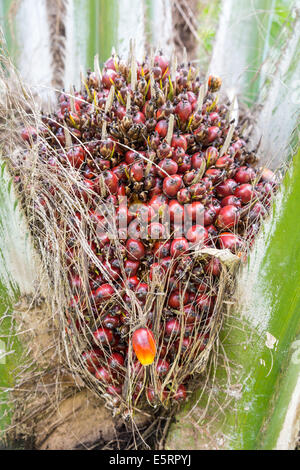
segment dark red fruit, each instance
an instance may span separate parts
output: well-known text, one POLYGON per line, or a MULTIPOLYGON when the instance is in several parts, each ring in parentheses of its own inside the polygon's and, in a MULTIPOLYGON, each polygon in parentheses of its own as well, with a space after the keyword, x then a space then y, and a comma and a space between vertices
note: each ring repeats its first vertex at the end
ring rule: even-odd
POLYGON ((186 253, 189 248, 189 244, 186 238, 181 237, 181 238, 174 239, 171 244, 171 246, 170 253, 172 257, 177 257, 185 253, 186 253))
POLYGON ((170 367, 170 363, 167 360, 163 359, 159 359, 156 365, 156 370, 157 372, 160 377, 164 377, 168 372, 170 367))
POLYGON ((111 369, 118 369, 121 367, 123 367, 125 362, 124 357, 123 355, 117 352, 115 352, 111 354, 111 355, 108 359, 108 364, 111 369))
POLYGON ((163 159, 159 164, 159 166, 161 170, 158 170, 158 174, 163 178, 164 178, 169 175, 174 175, 176 174, 178 170, 178 166, 176 162, 173 160, 169 158, 165 158, 167 159, 163 159))
POLYGON ((182 122, 186 122, 190 116, 192 112, 192 107, 189 101, 180 101, 177 105, 175 109, 175 113, 177 114, 179 118, 182 122))
POLYGON ((181 402, 185 401, 187 397, 187 393, 186 388, 184 385, 179 385, 178 389, 177 390, 172 397, 175 400, 179 402, 181 402))
POLYGON ((243 204, 246 204, 252 200, 254 196, 254 193, 252 185, 247 183, 241 185, 235 190, 234 195, 241 200, 243 204))
POLYGON ((176 309, 180 308, 182 304, 185 305, 189 302, 189 296, 187 291, 186 291, 183 293, 177 290, 173 292, 172 292, 170 296, 169 295, 168 305, 173 308, 176 309))
POLYGON ((233 252, 235 252, 241 248, 242 248, 242 244, 243 245, 241 240, 238 236, 233 234, 229 232, 225 232, 220 235, 219 236, 219 245, 221 249, 228 249, 233 252))
POLYGON ((103 367, 98 367, 96 371, 95 376, 98 380, 105 383, 106 384, 110 384, 112 381, 112 376, 110 372, 105 368, 103 367))
POLYGON ((145 248, 142 242, 138 240, 133 239, 129 239, 126 243, 126 247, 128 258, 129 259, 134 261, 138 261, 142 259, 144 257, 145 253, 145 248))
POLYGON ((234 227, 238 222, 239 220, 239 209, 235 206, 231 205, 226 206, 222 207, 220 211, 216 221, 216 225, 222 229, 234 227))
POLYGON ((110 299, 114 293, 114 289, 111 285, 107 283, 102 285, 96 290, 94 298, 95 298, 96 303, 100 303, 106 301, 110 299))
POLYGON ((256 177, 256 173, 254 169, 250 167, 243 166, 238 169, 235 175, 235 181, 241 184, 249 183, 255 179, 256 177))
POLYGON ((104 328, 100 327, 102 328, 97 329, 93 334, 96 341, 96 343, 100 344, 104 346, 107 346, 113 343, 114 339, 114 337, 112 332, 110 329, 104 328))
POLYGON ((120 321, 119 316, 115 316, 108 314, 102 319, 102 324, 105 328, 109 329, 113 329, 118 327, 120 325, 120 321))
POLYGON ((82 147, 78 146, 68 151, 67 156, 67 158, 70 163, 73 167, 77 169, 81 167, 85 160, 85 151, 82 147))
POLYGON ((165 336, 170 337, 176 336, 180 334, 181 329, 180 324, 178 320, 174 318, 169 318, 171 319, 168 319, 165 325, 165 336))
POLYGON ((228 179, 223 182, 216 187, 216 192, 218 196, 222 198, 226 197, 230 195, 233 195, 235 190, 237 186, 237 182, 235 180, 231 179, 228 179))
POLYGON ((208 233, 206 229, 201 225, 194 225, 188 230, 187 234, 187 238, 191 243, 196 244, 200 244, 198 243, 204 244, 208 238, 208 233))
POLYGON ((172 198, 172 197, 176 197, 177 193, 181 188, 183 183, 182 178, 180 175, 176 174, 165 178, 163 182, 163 191, 166 196, 172 198))

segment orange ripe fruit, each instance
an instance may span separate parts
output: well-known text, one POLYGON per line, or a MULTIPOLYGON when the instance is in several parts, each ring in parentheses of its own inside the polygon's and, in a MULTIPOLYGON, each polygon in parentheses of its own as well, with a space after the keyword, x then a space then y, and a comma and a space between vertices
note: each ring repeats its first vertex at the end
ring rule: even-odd
POLYGON ((141 364, 145 366, 153 363, 155 357, 156 351, 156 342, 152 331, 146 328, 141 328, 136 330, 133 334, 132 339, 132 345, 137 357, 141 364))

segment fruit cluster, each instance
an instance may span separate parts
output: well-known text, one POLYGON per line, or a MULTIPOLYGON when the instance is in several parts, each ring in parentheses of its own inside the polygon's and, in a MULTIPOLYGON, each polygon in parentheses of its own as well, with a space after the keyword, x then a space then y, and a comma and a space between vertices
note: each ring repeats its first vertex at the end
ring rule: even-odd
MULTIPOLYGON (((37 140, 41 168, 38 197, 35 201, 34 208, 53 221, 53 215, 64 237, 63 255, 71 291, 71 302, 66 313, 69 324, 67 331, 70 336, 77 334, 90 345, 86 350, 82 345, 80 360, 91 380, 98 381, 102 392, 112 396, 116 402, 122 398, 135 404, 145 399, 152 404, 186 399, 189 382, 212 335, 220 279, 223 268, 218 256, 200 255, 203 248, 227 249, 238 255, 244 252, 258 232, 261 220, 267 212, 277 183, 274 173, 268 169, 255 169, 256 155, 246 150, 246 145, 230 115, 230 105, 219 104, 216 93, 222 84, 219 78, 211 76, 206 84, 192 64, 176 66, 161 54, 139 63, 132 57, 127 64, 117 56, 111 57, 105 64, 103 71, 89 72, 81 91, 73 94, 61 93, 57 113, 43 116, 41 129, 24 127, 21 138, 33 146, 37 140), (78 231, 84 232, 86 246, 79 242, 78 231), (71 201, 63 217, 62 212, 66 199, 71 201), (151 375, 147 373, 146 364, 152 364, 151 375), (50 174, 55 175, 56 183, 51 182, 50 174)), ((53 249, 48 240, 47 250, 53 249)))

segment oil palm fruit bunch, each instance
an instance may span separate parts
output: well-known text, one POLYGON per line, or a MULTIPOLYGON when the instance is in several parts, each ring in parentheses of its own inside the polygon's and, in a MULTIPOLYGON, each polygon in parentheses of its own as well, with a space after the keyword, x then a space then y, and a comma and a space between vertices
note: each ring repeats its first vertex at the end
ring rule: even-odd
POLYGON ((51 295, 57 298, 64 323, 64 336, 75 370, 116 409, 120 405, 137 407, 162 405, 167 407, 176 402, 185 400, 199 374, 203 369, 222 322, 222 303, 232 286, 233 275, 223 261, 224 252, 236 259, 242 258, 258 232, 262 218, 268 213, 273 195, 279 184, 272 170, 258 167, 255 153, 247 149, 247 145, 231 115, 230 103, 219 103, 217 93, 221 86, 220 78, 212 76, 206 82, 192 64, 176 65, 175 59, 169 60, 162 54, 146 58, 143 63, 136 62, 133 53, 127 63, 115 55, 107 60, 102 73, 97 65, 94 72, 89 71, 80 91, 60 94, 56 112, 43 115, 39 129, 26 126, 20 135, 27 145, 15 179, 21 194, 27 194, 26 210, 42 256, 46 259, 51 281, 51 295), (35 148, 38 156, 33 160, 30 156, 35 148))

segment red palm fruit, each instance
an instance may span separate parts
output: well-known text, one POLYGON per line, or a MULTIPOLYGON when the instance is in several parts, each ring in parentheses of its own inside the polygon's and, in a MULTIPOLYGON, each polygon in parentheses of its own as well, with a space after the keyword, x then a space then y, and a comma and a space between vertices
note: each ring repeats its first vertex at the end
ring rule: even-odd
POLYGON ((137 240, 142 237, 142 233, 141 224, 139 220, 138 219, 134 219, 128 226, 128 236, 131 238, 135 238, 133 239, 137 240))
POLYGON ((182 162, 185 155, 185 152, 183 148, 181 147, 177 147, 179 148, 174 148, 172 154, 172 158, 178 165, 182 162))
POLYGON ((107 283, 102 285, 96 290, 95 295, 95 299, 96 303, 100 303, 106 301, 110 299, 114 293, 114 289, 113 288, 110 284, 107 283))
POLYGON ((220 275, 221 269, 221 264, 219 259, 214 257, 204 266, 204 270, 206 274, 211 275, 217 277, 220 275))
POLYGON ((141 159, 140 155, 137 152, 133 151, 127 151, 125 155, 125 161, 127 165, 130 165, 141 159))
POLYGON ((191 162, 193 170, 194 169, 198 169, 203 168, 203 166, 205 162, 205 160, 203 156, 200 152, 196 152, 198 153, 193 154, 191 158, 191 162))
POLYGON ((260 180, 266 182, 273 183, 271 184, 277 183, 277 178, 274 172, 267 168, 263 168, 260 174, 260 180))
POLYGON ((110 68, 106 70, 104 69, 102 76, 102 83, 105 88, 110 89, 116 79, 118 75, 116 71, 110 68))
POLYGON ((171 176, 164 178, 163 185, 163 191, 166 196, 172 198, 172 197, 176 197, 177 193, 181 188, 183 184, 182 178, 183 177, 177 174, 176 174, 171 176))
POLYGON ((152 188, 149 192, 149 197, 152 198, 154 197, 152 196, 160 195, 162 194, 163 182, 163 180, 159 177, 155 177, 154 182, 154 184, 152 188))
POLYGON ((239 208, 242 206, 241 200, 237 197, 234 195, 229 195, 222 199, 221 203, 222 207, 229 205, 233 205, 239 208))
POLYGON ((201 225, 194 225, 188 230, 187 234, 187 238, 191 243, 196 244, 203 243, 203 244, 207 241, 208 237, 208 233, 206 229, 206 228, 201 225))
POLYGON ((155 195, 150 199, 149 204, 149 205, 155 212, 156 213, 161 212, 166 208, 168 207, 168 201, 167 197, 163 194, 157 194, 159 195, 155 195))
POLYGON ((154 244, 153 251, 154 256, 155 256, 158 258, 163 258, 169 256, 170 252, 171 243, 168 239, 167 241, 159 241, 154 244))
POLYGON ((144 283, 140 283, 137 288, 136 291, 136 297, 141 301, 145 301, 146 298, 149 290, 149 288, 148 284, 144 283))
POLYGON ((172 337, 176 336, 180 334, 181 329, 179 321, 175 318, 171 318, 167 320, 165 326, 165 336, 168 337, 172 337))
POLYGON ((211 225, 214 221, 216 217, 216 213, 213 209, 209 207, 210 208, 206 208, 204 212, 204 226, 211 225))
POLYGON ((130 177, 132 181, 136 182, 140 182, 143 180, 144 176, 144 163, 140 161, 133 164, 130 169, 130 177))
POLYGON ((233 157, 232 157, 229 155, 225 155, 221 157, 216 161, 215 166, 218 169, 227 169, 233 165, 234 161, 233 157))
POLYGON ((161 259, 160 262, 161 267, 164 269, 164 272, 168 272, 171 268, 171 273, 173 273, 175 269, 175 263, 173 263, 173 259, 169 256, 166 257, 161 259))
POLYGON ((145 253, 145 248, 142 242, 138 240, 133 239, 129 239, 126 243, 126 247, 128 258, 129 259, 134 261, 138 261, 142 259, 144 257, 145 253))
POLYGON ((203 195, 206 193, 206 185, 204 181, 201 181, 197 183, 190 186, 190 190, 192 198, 193 199, 202 199, 203 195))
POLYGON ((252 182, 256 177, 256 173, 254 169, 250 167, 242 166, 237 171, 234 177, 237 183, 243 184, 252 182))
POLYGON ((171 147, 176 148, 180 147, 181 148, 186 152, 187 148, 187 143, 186 139, 183 135, 175 134, 172 136, 171 147))
POLYGON ((190 170, 191 170, 192 166, 191 161, 191 157, 188 155, 184 155, 182 162, 178 165, 178 172, 179 174, 183 174, 190 170))
POLYGON ((188 204, 191 200, 191 193, 189 189, 190 188, 183 188, 179 190, 177 194, 177 199, 180 204, 188 204))
POLYGON ((121 367, 123 367, 125 362, 124 357, 123 355, 117 352, 113 352, 107 361, 110 368, 113 369, 118 369, 121 367))
POLYGON ((168 372, 170 367, 170 362, 165 359, 159 359, 156 365, 156 371, 160 377, 162 377, 166 376, 168 372))
POLYGON ((205 173, 205 175, 209 177, 211 179, 213 184, 217 184, 220 179, 222 176, 222 170, 217 168, 209 168, 205 173))
POLYGON ((186 207, 187 215, 187 217, 192 221, 196 221, 197 219, 198 224, 202 224, 201 223, 204 219, 204 207, 202 203, 197 201, 190 204, 186 207))
POLYGON ((162 72, 161 68, 157 65, 152 68, 152 72, 153 76, 156 81, 160 80, 162 77, 162 72))
POLYGON ((126 206, 127 205, 122 205, 118 207, 116 211, 117 225, 120 227, 127 227, 127 226, 131 221, 133 218, 133 217, 126 206))
POLYGON ((207 148, 205 152, 205 156, 206 162, 208 167, 214 165, 218 159, 218 151, 216 147, 212 146, 211 146, 207 148))
POLYGON ((113 279, 113 280, 117 280, 120 276, 120 269, 112 267, 109 261, 104 261, 103 264, 103 266, 105 270, 109 277, 113 279))
POLYGON ((190 349, 192 346, 194 340, 190 337, 185 337, 182 339, 182 343, 179 339, 174 343, 174 349, 176 353, 178 352, 183 353, 190 349), (181 344, 181 349, 180 346, 180 342, 181 344))
POLYGON ((163 119, 158 122, 155 128, 155 130, 159 135, 161 138, 165 138, 167 134, 168 128, 168 123, 167 121, 163 119))
POLYGON ((257 218, 261 216, 262 217, 266 215, 266 210, 262 203, 258 202, 252 207, 252 208, 248 215, 248 219, 251 221, 253 221, 257 219, 257 218))
POLYGON ((172 149, 168 143, 164 141, 164 142, 161 143, 157 149, 157 156, 162 160, 168 158, 170 158, 172 155, 172 149))
POLYGON ((82 280, 79 275, 74 275, 70 277, 70 284, 71 288, 77 290, 81 288, 82 288, 82 280))
POLYGON ((122 393, 122 385, 120 384, 116 385, 109 385, 106 389, 106 391, 108 394, 114 396, 123 394, 122 393))
POLYGON ((222 229, 234 227, 238 222, 239 220, 239 210, 236 206, 230 205, 226 206, 224 206, 220 211, 216 221, 216 225, 222 229))
POLYGON ((168 397, 168 392, 165 390, 162 391, 160 390, 157 391, 158 395, 157 397, 156 392, 154 388, 152 387, 147 387, 146 396, 147 394, 148 401, 152 404, 156 402, 156 400, 160 400, 161 399, 163 401, 167 399, 168 397))
POLYGON ((94 332, 93 335, 97 344, 100 344, 104 346, 107 346, 113 343, 114 341, 114 337, 113 332, 109 329, 101 327, 94 332))
POLYGON ((146 222, 150 221, 154 216, 155 214, 153 207, 147 204, 141 203, 137 203, 139 204, 132 204, 129 208, 129 213, 133 216, 131 217, 135 217, 139 220, 146 222))
POLYGON ((181 121, 182 122, 186 122, 189 118, 192 113, 192 106, 190 102, 188 101, 180 101, 175 108, 175 112, 178 116, 181 121))
POLYGON ((170 253, 172 258, 173 257, 177 257, 185 253, 186 253, 189 248, 189 244, 186 238, 182 237, 180 238, 174 239, 171 244, 170 253))
POLYGON ((209 120, 210 122, 215 124, 216 123, 220 120, 220 115, 216 112, 211 112, 209 115, 209 120))
POLYGON ((208 234, 211 238, 215 238, 218 234, 218 232, 215 226, 213 225, 208 225, 210 226, 206 226, 206 231, 207 229, 208 234))
POLYGON ((85 160, 85 151, 82 147, 78 146, 68 151, 67 156, 67 158, 69 162, 73 167, 78 169, 81 167, 85 160))
POLYGON ((172 292, 169 297, 168 304, 171 308, 177 309, 181 307, 182 304, 185 305, 189 302, 189 295, 187 291, 186 291, 183 293, 177 290, 173 292, 172 292))
POLYGON ((207 129, 207 133, 205 141, 208 143, 212 143, 215 139, 221 135, 221 131, 219 127, 217 126, 212 126, 207 129))
POLYGON ((128 179, 128 166, 127 164, 123 162, 118 165, 114 167, 113 167, 111 171, 116 175, 119 181, 123 183, 127 183, 128 179))
POLYGON ((156 240, 164 239, 166 234, 166 230, 164 226, 161 223, 157 222, 153 222, 149 225, 148 230, 148 234, 151 239, 156 240))
POLYGON ((105 383, 106 384, 110 384, 112 381, 112 377, 111 373, 107 369, 103 367, 100 367, 96 369, 95 377, 100 381, 105 383))
POLYGON ((183 309, 184 313, 185 319, 186 324, 190 324, 195 322, 196 313, 195 308, 193 304, 186 304, 183 309))
POLYGON ((130 277, 125 280, 124 281, 124 286, 131 290, 135 290, 139 284, 140 282, 140 281, 137 276, 133 276, 131 277, 130 277))
POLYGON ((158 174, 163 178, 164 178, 169 175, 169 176, 174 175, 176 174, 178 170, 178 166, 176 162, 170 158, 167 158, 160 161, 159 166, 161 170, 158 170, 158 174))
POLYGON ((135 276, 140 266, 140 262, 127 259, 124 263, 124 268, 126 276, 131 277, 135 276))
POLYGON ((105 315, 101 321, 103 326, 104 327, 108 329, 113 329, 117 328, 120 324, 120 320, 119 316, 115 316, 108 314, 106 315, 105 315))
MULTIPOLYGON (((189 186, 193 184, 197 175, 197 171, 199 170, 194 170, 194 169, 185 173, 185 175, 183 177, 183 181, 185 185, 189 186)), ((190 191, 190 188, 189 189, 190 191)))
POLYGON ((118 119, 121 120, 126 116, 126 108, 123 106, 119 104, 117 107, 115 112, 118 119))
POLYGON ((171 200, 169 204, 169 210, 170 218, 171 222, 174 222, 174 224, 182 224, 184 219, 184 207, 176 200, 171 200))
POLYGON ((169 69, 169 62, 167 58, 164 55, 160 54, 161 55, 156 55, 154 58, 154 65, 160 66, 162 73, 163 74, 167 75, 165 73, 167 69, 168 67, 169 69))
POLYGON ((173 396, 172 395, 172 399, 177 400, 175 401, 181 402, 185 401, 187 397, 187 393, 186 388, 182 383, 177 389, 173 396))
POLYGON ((235 190, 234 195, 241 200, 243 204, 246 204, 252 200, 254 196, 254 193, 252 185, 247 183, 241 185, 235 190))
POLYGON ((208 295, 204 294, 200 295, 198 295, 195 300, 196 303, 198 308, 203 312, 208 313, 212 311, 214 304, 214 298, 208 295))
POLYGON ((229 195, 233 195, 235 190, 237 186, 237 182, 235 180, 231 179, 227 179, 216 187, 216 192, 218 196, 219 197, 223 198, 229 196, 229 195))
POLYGON ((29 142, 32 140, 34 141, 36 139, 37 135, 37 131, 34 127, 30 126, 26 126, 28 127, 23 128, 21 132, 21 137, 24 141, 29 142))
POLYGON ((236 235, 233 234, 229 232, 225 232, 221 234, 220 233, 218 242, 221 249, 228 249, 233 252, 235 252, 242 248, 243 244, 241 239, 236 235))
POLYGON ((145 366, 153 363, 156 353, 156 342, 152 331, 147 328, 139 328, 133 333, 132 338, 132 343, 133 349, 137 357, 141 364, 145 366))
POLYGON ((93 350, 87 351, 82 354, 82 358, 85 366, 91 373, 95 373, 96 368, 100 366, 100 360, 102 356, 103 358, 103 352, 98 348, 94 348, 93 350))
POLYGON ((111 170, 107 170, 102 173, 104 180, 104 182, 110 193, 111 194, 116 194, 118 190, 118 178, 111 170))
POLYGON ((149 276, 151 281, 155 279, 160 280, 164 278, 165 272, 163 268, 160 263, 153 263, 150 268, 150 271, 149 276))
POLYGON ((146 119, 144 114, 142 112, 138 111, 138 112, 134 114, 133 118, 133 122, 136 124, 141 124, 145 123, 146 119))

